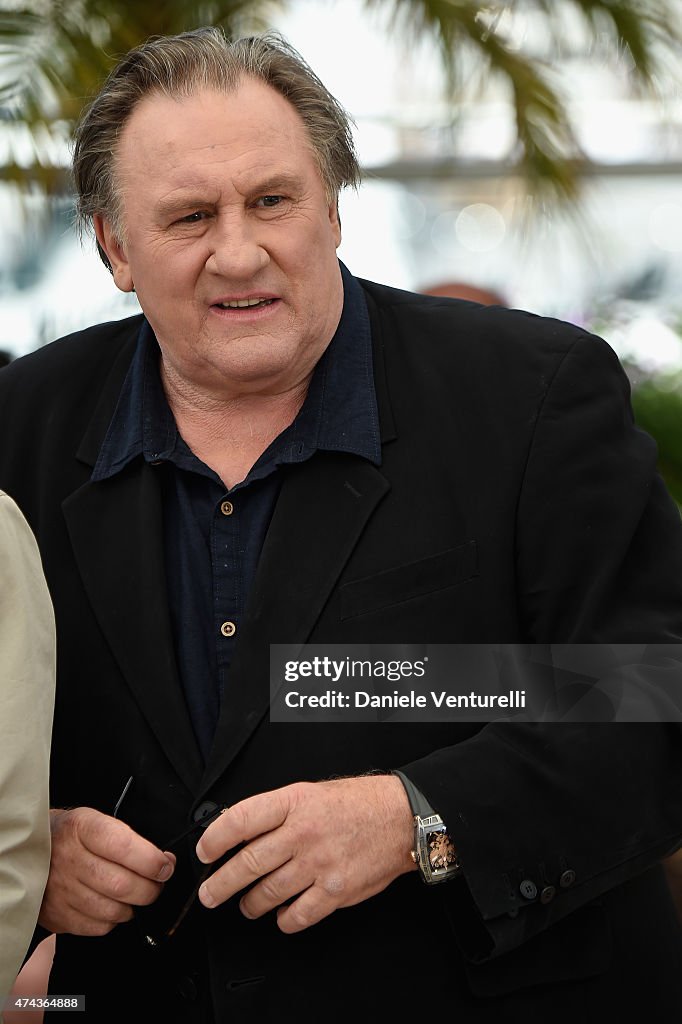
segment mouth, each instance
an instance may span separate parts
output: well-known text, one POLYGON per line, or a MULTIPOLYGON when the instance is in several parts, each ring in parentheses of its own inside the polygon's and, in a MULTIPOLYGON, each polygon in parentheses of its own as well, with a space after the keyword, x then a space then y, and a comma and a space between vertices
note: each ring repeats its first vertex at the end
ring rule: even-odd
POLYGON ((230 300, 213 304, 213 308, 234 310, 235 309, 253 309, 264 308, 272 304, 277 300, 273 298, 264 298, 255 297, 249 298, 230 300))

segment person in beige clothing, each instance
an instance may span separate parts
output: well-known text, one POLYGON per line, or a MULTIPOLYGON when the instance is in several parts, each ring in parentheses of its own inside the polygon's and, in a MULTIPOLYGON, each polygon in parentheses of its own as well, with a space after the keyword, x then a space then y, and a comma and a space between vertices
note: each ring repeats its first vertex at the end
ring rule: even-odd
POLYGON ((55 688, 55 635, 53 611, 35 539, 19 508, 8 495, 0 491, 0 1021, 4 1002, 11 989, 34 932, 49 868, 50 846, 48 785, 50 744, 55 688))

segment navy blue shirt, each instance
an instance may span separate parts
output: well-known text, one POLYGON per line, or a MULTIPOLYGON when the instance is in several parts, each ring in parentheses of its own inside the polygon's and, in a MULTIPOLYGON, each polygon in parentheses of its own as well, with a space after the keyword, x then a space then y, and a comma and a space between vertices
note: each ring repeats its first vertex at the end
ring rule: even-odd
POLYGON ((369 319, 363 291, 342 263, 344 306, 336 333, 314 370, 307 396, 294 422, 273 440, 242 482, 227 490, 217 474, 193 454, 179 433, 162 386, 159 369, 160 350, 148 321, 143 322, 134 356, 91 478, 94 482, 111 477, 138 457, 158 467, 163 489, 165 559, 169 605, 177 662, 191 719, 204 758, 208 756, 219 714, 221 695, 229 684, 229 669, 246 604, 281 483, 279 467, 308 460, 317 450, 342 451, 359 455, 378 465, 381 461, 378 413, 374 384, 369 319))

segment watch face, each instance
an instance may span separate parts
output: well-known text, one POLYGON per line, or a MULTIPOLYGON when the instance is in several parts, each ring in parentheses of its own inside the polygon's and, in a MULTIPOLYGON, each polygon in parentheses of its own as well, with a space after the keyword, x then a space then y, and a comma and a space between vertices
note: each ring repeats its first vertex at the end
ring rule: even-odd
POLYGON ((457 856, 455 848, 444 826, 426 833, 429 864, 432 871, 445 870, 457 867, 457 856))

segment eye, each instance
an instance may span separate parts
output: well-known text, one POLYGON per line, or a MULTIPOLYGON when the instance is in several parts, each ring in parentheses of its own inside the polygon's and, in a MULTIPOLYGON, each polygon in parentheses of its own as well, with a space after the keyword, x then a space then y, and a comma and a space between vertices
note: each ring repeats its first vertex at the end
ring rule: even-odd
POLYGON ((196 211, 179 219, 177 223, 186 224, 194 224, 199 222, 205 218, 206 214, 201 211, 196 211))
POLYGON ((279 195, 268 195, 261 197, 257 200, 256 204, 265 208, 272 208, 277 206, 283 201, 284 197, 279 195))

